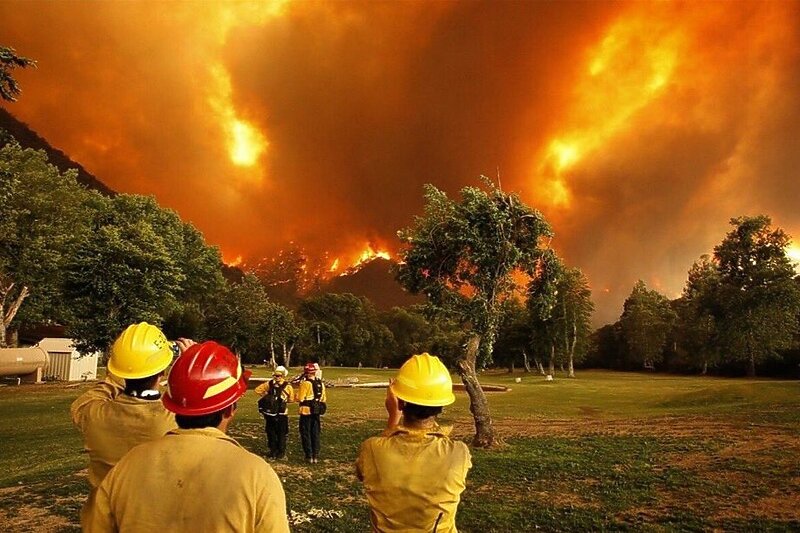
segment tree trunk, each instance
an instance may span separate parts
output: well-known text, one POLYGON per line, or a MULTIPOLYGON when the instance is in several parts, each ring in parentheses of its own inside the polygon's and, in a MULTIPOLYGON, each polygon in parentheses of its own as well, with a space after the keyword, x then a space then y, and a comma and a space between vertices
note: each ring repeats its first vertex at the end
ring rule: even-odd
POLYGON ((7 330, 6 339, 8 346, 14 348, 18 346, 19 338, 19 329, 16 327, 7 330))
POLYGON ((706 375, 708 370, 708 362, 704 360, 701 375, 706 375))
POLYGON ((487 399, 479 383, 476 372, 476 362, 481 340, 480 335, 474 334, 468 341, 464 358, 458 362, 458 371, 470 399, 470 410, 474 418, 476 433, 472 443, 474 447, 488 448, 495 444, 494 432, 487 399))
POLYGON ((749 375, 747 376, 752 378, 756 377, 756 372, 755 359, 753 354, 751 352, 749 360, 748 374, 749 375))
POLYGON ((274 346, 274 338, 272 332, 270 335, 270 340, 269 344, 270 348, 270 364, 272 369, 275 369, 277 365, 276 360, 274 346))
POLYGON ((29 290, 27 286, 23 286, 18 295, 6 309, 5 301, 7 297, 14 287, 14 283, 3 288, 0 294, 0 347, 7 347, 7 335, 6 331, 11 322, 14 318, 23 302, 29 294, 29 290))
POLYGON ((295 345, 294 346, 294 343, 289 346, 287 353, 286 351, 285 354, 285 363, 284 363, 287 369, 291 368, 290 367, 291 356, 295 345))
POLYGON ((515 370, 515 363, 513 359, 510 362, 508 369, 508 373, 512 373, 513 374, 515 370))
POLYGON ((527 350, 522 349, 524 368, 526 373, 530 373, 531 371, 530 365, 526 351, 527 350))
POLYGON ((549 370, 549 375, 554 376, 555 372, 555 345, 551 343, 551 351, 549 361, 548 372, 549 370))
POLYGON ((573 378, 575 377, 574 368, 574 356, 577 340, 577 327, 576 323, 573 323, 573 332, 571 345, 569 350, 568 369, 568 377, 573 378))

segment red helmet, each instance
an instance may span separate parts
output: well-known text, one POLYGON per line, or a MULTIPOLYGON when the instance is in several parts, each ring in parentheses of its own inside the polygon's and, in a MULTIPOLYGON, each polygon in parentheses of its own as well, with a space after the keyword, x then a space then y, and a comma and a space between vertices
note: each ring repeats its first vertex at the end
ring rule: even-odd
POLYGON ((308 374, 309 373, 316 373, 316 372, 319 368, 318 364, 310 362, 308 362, 304 367, 304 373, 308 374))
POLYGON ((189 347, 174 363, 168 377, 168 389, 162 400, 167 409, 179 415, 200 416, 217 412, 233 404, 246 392, 251 371, 244 371, 237 357, 227 348, 213 341, 207 341, 189 347))

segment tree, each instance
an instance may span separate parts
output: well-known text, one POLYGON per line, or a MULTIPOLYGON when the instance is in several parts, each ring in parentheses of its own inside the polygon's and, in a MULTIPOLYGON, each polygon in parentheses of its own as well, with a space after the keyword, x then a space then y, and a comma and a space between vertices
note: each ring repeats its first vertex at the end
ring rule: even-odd
POLYGON ((268 320, 267 310, 270 304, 263 286, 255 276, 247 273, 241 283, 226 283, 223 288, 212 301, 207 311, 207 329, 210 338, 228 346, 247 363, 259 363, 264 361, 269 344, 269 339, 266 333, 268 320))
POLYGON ((72 315, 69 321, 68 332, 75 339, 77 348, 88 351, 106 350, 120 332, 129 324, 141 321, 159 324, 168 313, 177 307, 177 295, 185 278, 178 264, 172 257, 164 235, 166 228, 154 228, 146 219, 121 217, 117 209, 119 202, 116 197, 97 213, 96 227, 81 240, 76 252, 67 263, 65 270, 65 292, 72 304, 72 315))
POLYGON ((36 67, 36 62, 28 58, 17 55, 16 51, 12 48, 0 46, 0 99, 12 102, 16 101, 16 97, 20 94, 21 90, 18 84, 12 75, 12 71, 17 68, 36 67))
POLYGON ((298 315, 309 322, 318 323, 324 322, 336 329, 341 340, 341 351, 336 354, 328 354, 322 357, 330 364, 341 364, 347 366, 356 366, 360 363, 375 366, 382 366, 382 360, 391 347, 392 334, 380 321, 373 304, 366 298, 347 293, 340 294, 327 293, 307 298, 300 303, 298 315))
POLYGON ((174 211, 160 207, 153 197, 120 194, 99 204, 92 217, 93 231, 87 234, 67 269, 66 294, 73 299, 73 312, 68 329, 82 347, 103 350, 126 325, 143 319, 158 324, 166 320, 170 327, 185 326, 196 332, 198 318, 202 323, 205 304, 222 288, 221 262, 219 250, 206 244, 201 234, 190 224, 182 221, 174 211))
POLYGON ((420 305, 415 305, 404 308, 396 307, 380 316, 380 320, 388 329, 393 337, 387 357, 383 362, 387 366, 399 367, 412 355, 424 353, 434 353, 447 364, 452 364, 457 361, 463 344, 463 333, 458 325, 448 320, 440 319, 436 320, 427 316, 425 307, 420 305))
POLYGON ((280 345, 282 349, 282 364, 287 368, 291 366, 291 355, 300 334, 300 330, 293 314, 289 309, 280 304, 270 302, 266 309, 266 334, 269 340, 269 346, 272 366, 274 369, 276 364, 275 349, 275 345, 280 345))
POLYGON ((468 393, 476 430, 473 444, 482 447, 491 446, 495 440, 488 403, 477 377, 476 368, 491 363, 492 349, 502 313, 502 303, 515 289, 513 274, 520 271, 534 278, 543 249, 541 240, 553 236, 550 227, 542 215, 524 204, 516 195, 505 193, 487 181, 488 192, 475 187, 462 188, 460 201, 453 201, 443 192, 431 185, 425 187, 425 214, 416 218, 413 226, 397 233, 404 245, 395 277, 410 293, 426 295, 432 311, 452 318, 463 325, 469 336, 465 349, 457 364, 457 369, 468 393))
POLYGON ((631 356, 645 368, 653 369, 655 364, 661 361, 666 340, 676 317, 666 297, 656 291, 648 289, 643 281, 639 280, 634 286, 631 294, 624 303, 622 316, 620 320, 623 334, 631 356))
POLYGON ((797 332, 800 309, 800 293, 793 265, 785 253, 791 238, 780 228, 772 229, 769 216, 760 215, 753 217, 740 217, 731 219, 730 224, 734 227, 714 250, 714 257, 718 264, 719 280, 718 302, 714 314, 723 348, 731 357, 748 362, 748 375, 755 376, 756 364, 767 359, 778 357, 780 350, 791 349, 797 332))
POLYGON ((678 327, 678 341, 681 346, 689 355, 690 360, 700 368, 702 374, 707 374, 709 366, 717 365, 720 360, 719 338, 716 320, 713 313, 720 287, 720 279, 718 267, 708 255, 704 255, 693 264, 688 273, 687 281, 681 297, 677 303, 678 327))
POLYGON ((496 362, 507 367, 510 373, 514 371, 517 363, 521 363, 526 372, 530 372, 530 364, 528 358, 532 334, 530 322, 527 311, 517 299, 508 299, 504 305, 503 317, 500 324, 493 352, 493 357, 496 362))
POLYGON ((6 332, 19 312, 31 321, 56 320, 63 317, 65 310, 61 289, 65 261, 73 253, 79 241, 88 233, 92 205, 103 200, 97 193, 87 191, 77 183, 74 170, 63 173, 48 163, 44 152, 21 148, 14 141, 0 148, 0 346, 6 345, 6 332))
POLYGON ((531 344, 537 367, 544 373, 540 360, 548 360, 548 375, 552 376, 555 372, 556 357, 564 354, 561 350, 563 345, 559 340, 560 325, 559 321, 560 317, 556 310, 558 303, 558 284, 565 268, 562 262, 553 251, 548 251, 543 257, 537 275, 529 283, 527 289, 527 308, 529 316, 531 335, 531 344))
POLYGON ((306 321, 300 326, 301 335, 300 339, 302 351, 307 360, 318 360, 324 367, 330 361, 335 361, 339 354, 342 348, 342 339, 341 335, 336 327, 327 322, 321 321, 306 321))
POLYGON ((570 268, 563 271, 557 283, 557 302, 556 306, 559 316, 561 336, 568 363, 568 377, 574 377, 574 362, 582 360, 588 349, 589 338, 591 331, 591 318, 594 308, 587 279, 579 268, 570 268))

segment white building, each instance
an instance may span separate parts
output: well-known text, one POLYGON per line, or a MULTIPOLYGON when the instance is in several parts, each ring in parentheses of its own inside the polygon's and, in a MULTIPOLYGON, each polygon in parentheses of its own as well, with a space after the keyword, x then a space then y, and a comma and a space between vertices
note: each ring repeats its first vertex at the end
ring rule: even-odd
POLYGON ((44 377, 66 381, 80 381, 97 379, 97 369, 100 353, 81 354, 73 345, 72 339, 64 338, 45 338, 36 345, 49 353, 49 363, 44 370, 44 377))

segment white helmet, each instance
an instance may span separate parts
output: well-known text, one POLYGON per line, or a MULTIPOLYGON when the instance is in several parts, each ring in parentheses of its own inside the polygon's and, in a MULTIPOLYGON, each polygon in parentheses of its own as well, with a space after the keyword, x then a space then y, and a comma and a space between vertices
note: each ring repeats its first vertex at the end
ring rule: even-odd
POLYGON ((279 374, 283 376, 283 377, 287 376, 288 372, 286 368, 283 366, 277 366, 273 372, 273 375, 277 375, 279 374))

